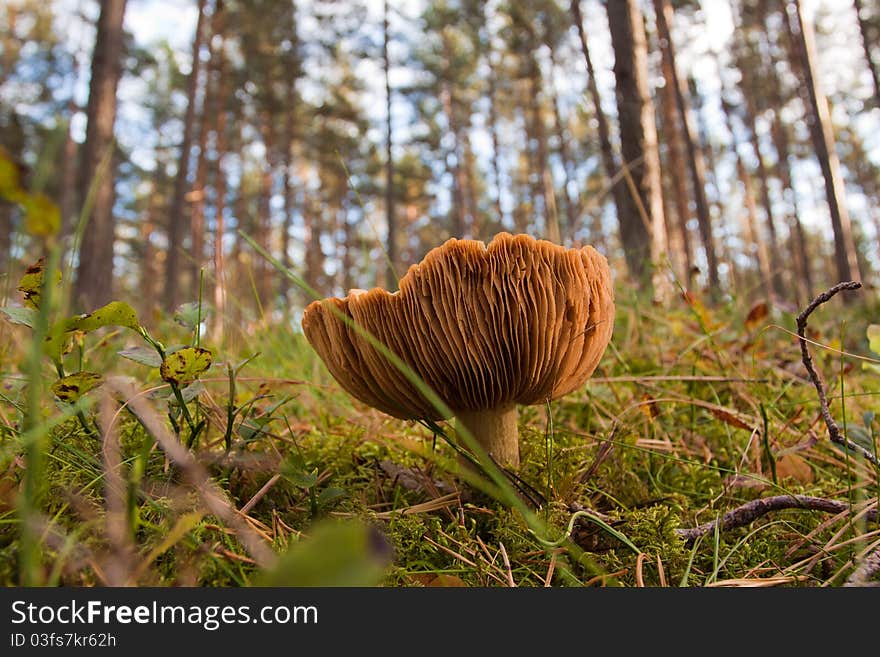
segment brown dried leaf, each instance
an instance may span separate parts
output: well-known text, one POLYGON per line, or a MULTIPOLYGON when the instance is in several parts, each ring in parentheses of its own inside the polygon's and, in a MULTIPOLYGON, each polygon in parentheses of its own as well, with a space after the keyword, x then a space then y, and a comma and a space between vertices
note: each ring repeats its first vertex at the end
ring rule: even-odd
POLYGON ((769 313, 769 308, 766 301, 760 301, 752 306, 747 315, 745 321, 745 326, 747 330, 752 331, 768 317, 769 313))
POLYGON ((729 425, 739 428, 752 431, 753 427, 744 420, 729 412, 723 409, 714 407, 709 410, 715 417, 729 425))
POLYGON ((790 477, 801 483, 812 483, 814 479, 814 473, 812 468, 804 458, 794 453, 787 452, 777 457, 776 462, 776 472, 778 479, 783 480, 790 477))

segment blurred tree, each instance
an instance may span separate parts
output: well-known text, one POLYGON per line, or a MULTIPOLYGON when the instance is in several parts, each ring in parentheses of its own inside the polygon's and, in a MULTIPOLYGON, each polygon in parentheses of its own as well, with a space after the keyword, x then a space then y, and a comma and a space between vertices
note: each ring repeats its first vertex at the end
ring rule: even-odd
POLYGON ((115 170, 114 163, 114 128, 117 104, 116 92, 121 73, 123 49, 123 22, 127 0, 101 0, 92 60, 88 102, 86 138, 82 149, 79 184, 79 200, 88 217, 88 223, 82 237, 77 274, 74 289, 74 303, 82 309, 91 310, 110 301, 112 294, 115 220, 113 214, 115 170))
POLYGON ((627 211, 619 215, 620 235, 630 275, 635 281, 644 282, 650 279, 655 300, 666 303, 673 291, 665 270, 667 246, 654 109, 648 85, 647 50, 643 17, 636 0, 622 0, 606 4, 615 58, 614 68, 622 152, 627 179, 632 182, 626 197, 627 211))

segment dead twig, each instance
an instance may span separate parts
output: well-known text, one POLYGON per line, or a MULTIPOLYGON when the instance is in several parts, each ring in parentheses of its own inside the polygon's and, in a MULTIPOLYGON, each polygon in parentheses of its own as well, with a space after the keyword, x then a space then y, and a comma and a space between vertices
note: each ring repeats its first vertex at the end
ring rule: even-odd
POLYGON ((841 432, 829 409, 825 388, 814 367, 812 359, 807 346, 806 330, 808 318, 818 307, 831 299, 839 292, 845 290, 857 290, 863 285, 857 281, 845 281, 836 285, 815 297, 810 303, 797 317, 797 333, 799 338, 802 360, 811 381, 816 389, 820 404, 821 414, 828 430, 830 440, 835 443, 847 449, 860 455, 875 465, 880 466, 880 459, 870 451, 854 443, 845 437, 841 432))
POLYGON ((871 578, 880 573, 880 546, 872 551, 852 573, 848 577, 844 585, 845 587, 868 586, 873 586, 878 584, 870 582, 871 578))
POLYGON ((157 442, 172 462, 176 463, 185 478, 198 494, 208 511, 220 519, 235 531, 238 538, 257 563, 262 566, 267 566, 275 560, 275 554, 260 535, 247 523, 245 517, 230 502, 218 485, 211 480, 205 469, 168 429, 160 416, 145 398, 137 390, 132 381, 122 377, 110 377, 104 385, 122 399, 124 404, 138 419, 147 431, 157 442))
MULTIPOLYGON (((760 517, 774 511, 790 509, 812 510, 836 514, 845 512, 850 509, 850 505, 845 502, 823 498, 801 495, 781 495, 765 498, 759 498, 725 513, 720 520, 720 527, 722 531, 745 526, 760 517)), ((715 520, 692 528, 677 529, 676 533, 690 543, 700 536, 713 532, 719 521, 715 520)), ((876 509, 872 509, 865 515, 869 521, 876 521, 878 514, 876 509)))

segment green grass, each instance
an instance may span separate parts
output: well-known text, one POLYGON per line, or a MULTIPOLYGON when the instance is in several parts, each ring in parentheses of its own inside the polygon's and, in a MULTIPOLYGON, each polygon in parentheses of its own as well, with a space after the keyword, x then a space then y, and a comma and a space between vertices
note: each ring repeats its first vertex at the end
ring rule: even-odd
MULTIPOLYGON (((205 421, 191 452, 234 509, 246 509, 242 529, 209 512, 186 465, 169 458, 139 416, 115 404, 111 437, 119 443, 119 489, 109 488, 102 433, 95 430, 103 387, 83 397, 82 412, 51 397, 57 369, 33 347, 31 329, 3 321, 0 378, 0 584, 97 585, 115 579, 138 585, 246 586, 260 583, 509 586, 691 586, 718 585, 839 586, 878 543, 880 530, 862 511, 877 508, 878 472, 872 464, 829 443, 815 393, 801 364, 792 315, 777 312, 747 325, 745 303, 703 308, 679 299, 660 309, 621 287, 613 340, 592 380, 583 389, 551 404, 520 409, 523 487, 531 492, 512 506, 496 486, 474 486, 473 475, 462 478, 455 449, 420 424, 398 421, 354 401, 334 382, 296 328, 270 325, 225 345, 203 335, 199 344, 213 353, 213 366, 201 374, 201 392, 186 404, 194 424, 205 421), (793 492, 852 503, 852 511, 837 516, 806 510, 775 511, 741 527, 709 533, 688 544, 675 531, 705 523, 752 499, 793 492), (278 555, 266 562, 246 546, 243 531, 278 555)), ((144 343, 134 331, 103 328, 85 337, 87 370, 133 377, 160 421, 185 444, 191 430, 157 369, 117 357, 118 350, 144 343)), ((811 348, 829 392, 832 414, 851 436, 876 437, 879 375, 831 349, 811 348)), ((868 357, 866 327, 877 322, 877 308, 864 300, 846 308, 837 300, 819 308, 810 323, 816 342, 868 357)), ((165 345, 193 343, 192 332, 168 319, 150 333, 165 345)))

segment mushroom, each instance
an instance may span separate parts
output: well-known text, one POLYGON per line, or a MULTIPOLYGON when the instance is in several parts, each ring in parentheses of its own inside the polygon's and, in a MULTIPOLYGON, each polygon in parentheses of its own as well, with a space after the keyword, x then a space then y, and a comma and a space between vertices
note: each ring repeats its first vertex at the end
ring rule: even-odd
POLYGON ((393 294, 381 288, 352 291, 347 297, 316 300, 306 307, 301 323, 306 337, 338 383, 355 398, 396 418, 436 421, 446 419, 393 364, 342 317, 350 318, 403 360, 439 396, 496 462, 515 468, 519 466, 517 405, 534 405, 561 397, 582 386, 594 371, 610 339, 613 327, 614 303, 610 271, 606 258, 590 246, 569 249, 525 235, 497 234, 487 247, 482 241, 451 239, 428 253, 420 264, 411 266, 393 294))

